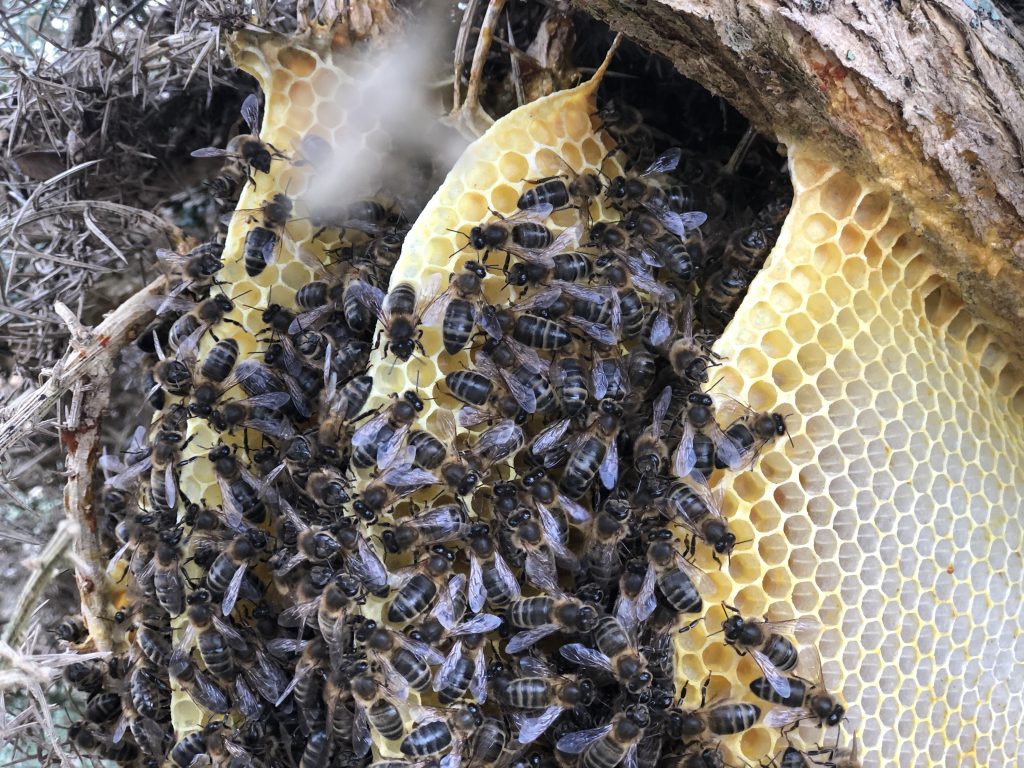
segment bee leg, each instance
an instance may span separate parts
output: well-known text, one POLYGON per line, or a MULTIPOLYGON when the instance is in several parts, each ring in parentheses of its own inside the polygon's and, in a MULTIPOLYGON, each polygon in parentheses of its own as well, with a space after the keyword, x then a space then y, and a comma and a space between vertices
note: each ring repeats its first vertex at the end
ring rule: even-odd
POLYGON ((704 707, 706 703, 707 690, 708 690, 711 680, 711 675, 709 674, 707 678, 703 682, 701 686, 701 695, 700 708, 704 707))

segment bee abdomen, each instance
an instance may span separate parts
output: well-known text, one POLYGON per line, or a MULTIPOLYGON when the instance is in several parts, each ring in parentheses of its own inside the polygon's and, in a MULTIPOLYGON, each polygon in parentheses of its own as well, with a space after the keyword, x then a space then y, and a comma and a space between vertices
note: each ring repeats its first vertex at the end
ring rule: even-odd
POLYGON ((803 705, 806 693, 806 687, 804 682, 797 678, 786 678, 790 684, 791 688, 789 697, 783 697, 778 694, 766 678, 760 677, 750 683, 750 690, 757 696, 763 700, 789 707, 799 707, 803 705))
POLYGON ((443 721, 438 720, 427 723, 413 730, 400 744, 400 749, 403 754, 412 757, 426 757, 439 754, 449 747, 452 742, 452 735, 447 724, 443 721))
POLYGON ((437 591, 436 584, 423 574, 419 573, 414 575, 404 587, 398 593, 388 609, 388 621, 396 624, 407 623, 418 616, 428 608, 437 591))
POLYGON ((756 705, 744 702, 713 708, 708 714, 708 728, 717 735, 729 735, 739 733, 750 728, 756 723, 761 711, 756 705))

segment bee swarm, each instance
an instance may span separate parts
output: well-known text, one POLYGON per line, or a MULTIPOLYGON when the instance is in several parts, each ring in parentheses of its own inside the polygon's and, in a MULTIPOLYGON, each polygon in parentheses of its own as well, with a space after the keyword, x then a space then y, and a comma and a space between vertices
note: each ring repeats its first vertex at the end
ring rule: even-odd
MULTIPOLYGON (((1003 429, 1024 413, 1018 371, 932 270, 926 251, 883 192, 795 146, 788 150, 793 199, 784 176, 748 194, 744 211, 728 211, 709 161, 654 142, 628 108, 598 104, 600 77, 518 108, 470 145, 414 222, 384 198, 329 212, 302 210, 301 193, 319 164, 298 159, 330 146, 342 130, 332 92, 347 76, 329 52, 280 38, 240 33, 236 61, 259 80, 266 102, 254 144, 234 143, 251 175, 224 244, 169 258, 189 281, 165 301, 151 351, 158 413, 146 436, 152 452, 112 463, 104 497, 124 539, 110 566, 124 611, 118 632, 128 669, 81 664, 67 678, 90 695, 86 721, 73 728, 78 748, 121 763, 190 766, 203 753, 218 765, 455 765, 718 766, 776 759, 776 765, 925 765, 939 743, 914 702, 937 693, 960 697, 936 671, 923 676, 912 665, 953 638, 981 701, 1021 698, 993 667, 1017 646, 983 630, 994 621, 1018 624, 1019 585, 999 580, 1018 546, 1023 432, 1003 429), (989 618, 977 618, 980 585, 988 585, 989 618), (297 212, 262 207, 295 194, 297 212)), ((947 700, 942 720, 975 730, 980 764, 1009 764, 1014 747, 988 735, 1011 727, 967 718, 947 700)))

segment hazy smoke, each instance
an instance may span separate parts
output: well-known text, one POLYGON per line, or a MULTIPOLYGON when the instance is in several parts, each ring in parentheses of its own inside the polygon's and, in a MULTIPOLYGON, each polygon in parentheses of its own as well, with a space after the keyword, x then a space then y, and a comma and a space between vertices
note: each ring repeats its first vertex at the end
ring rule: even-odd
POLYGON ((333 98, 340 124, 323 128, 333 130, 332 150, 326 162, 316 161, 315 179, 302 198, 312 211, 339 210, 344 204, 383 192, 397 196, 415 215, 465 148, 465 141, 456 132, 439 125, 440 94, 451 87, 436 85, 444 73, 438 52, 451 49, 439 24, 421 24, 391 41, 386 48, 374 50, 341 64, 351 79, 341 84, 333 98))

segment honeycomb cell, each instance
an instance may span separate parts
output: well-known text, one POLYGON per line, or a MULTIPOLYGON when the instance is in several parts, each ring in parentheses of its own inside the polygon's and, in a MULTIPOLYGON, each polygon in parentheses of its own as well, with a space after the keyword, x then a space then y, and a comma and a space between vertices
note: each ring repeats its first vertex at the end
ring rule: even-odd
POLYGON ((819 243, 831 239, 835 234, 837 230, 836 221, 824 214, 819 213, 810 216, 803 222, 802 231, 807 240, 812 243, 819 243))

